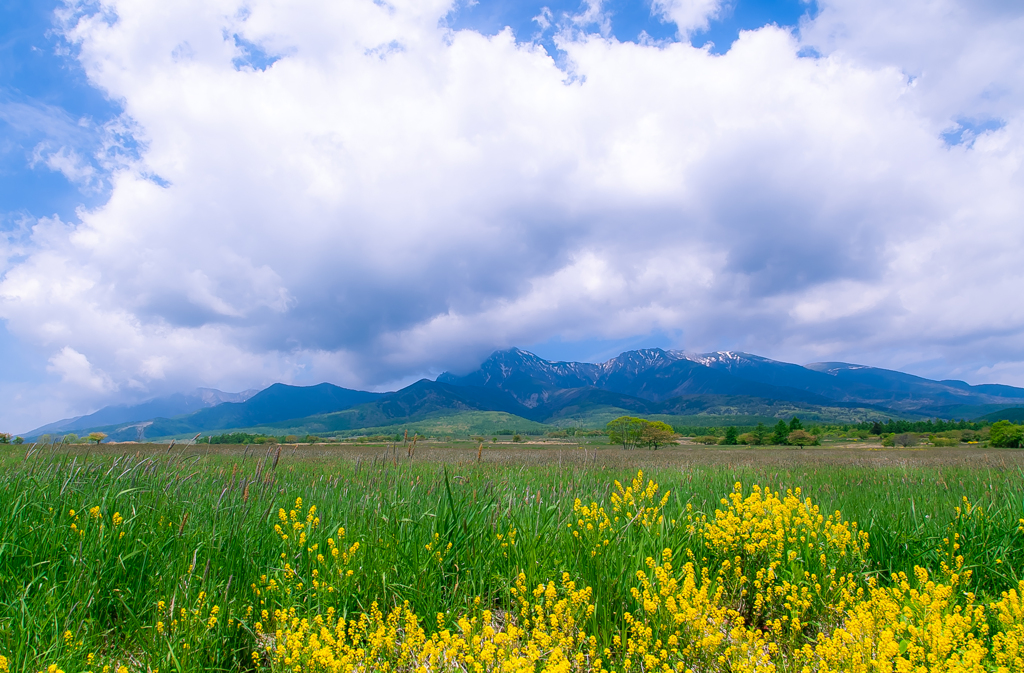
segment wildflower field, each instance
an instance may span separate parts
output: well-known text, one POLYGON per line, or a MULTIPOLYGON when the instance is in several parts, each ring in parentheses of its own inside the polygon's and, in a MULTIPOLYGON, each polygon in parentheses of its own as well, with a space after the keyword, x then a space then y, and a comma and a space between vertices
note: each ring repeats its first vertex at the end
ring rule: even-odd
POLYGON ((662 451, 655 469, 607 465, 588 458, 529 465, 437 461, 397 454, 371 461, 274 450, 133 449, 130 455, 23 450, 0 455, 0 672, 276 671, 1024 671, 1024 474, 1016 461, 974 465, 821 463, 672 465, 671 453, 662 451))

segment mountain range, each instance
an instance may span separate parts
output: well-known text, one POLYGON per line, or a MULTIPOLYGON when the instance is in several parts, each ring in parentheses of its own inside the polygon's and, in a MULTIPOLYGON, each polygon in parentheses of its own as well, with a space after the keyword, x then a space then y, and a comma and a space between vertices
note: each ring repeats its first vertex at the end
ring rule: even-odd
POLYGON ((153 399, 134 405, 121 404, 108 406, 90 414, 62 420, 39 427, 27 434, 32 437, 44 434, 59 434, 76 433, 98 427, 120 424, 138 422, 160 417, 175 417, 226 403, 243 403, 260 391, 254 389, 238 393, 226 393, 215 389, 199 388, 189 393, 178 393, 153 399))
POLYGON ((228 394, 206 389, 200 394, 169 396, 133 406, 107 407, 87 416, 59 421, 26 434, 30 438, 46 433, 104 431, 113 439, 152 438, 243 430, 282 434, 290 431, 317 434, 350 433, 368 428, 383 428, 455 414, 497 412, 528 422, 551 424, 577 423, 599 425, 608 418, 625 413, 650 416, 707 416, 711 426, 716 415, 774 418, 796 414, 822 420, 853 421, 890 418, 975 418, 1005 409, 1024 407, 1024 389, 1005 385, 972 385, 956 380, 935 381, 892 370, 835 362, 795 365, 745 353, 726 351, 700 354, 658 349, 631 350, 603 363, 549 361, 527 351, 515 348, 493 353, 477 370, 461 375, 446 372, 433 381, 424 379, 395 392, 377 393, 346 389, 327 383, 306 387, 275 384, 257 393, 228 394))

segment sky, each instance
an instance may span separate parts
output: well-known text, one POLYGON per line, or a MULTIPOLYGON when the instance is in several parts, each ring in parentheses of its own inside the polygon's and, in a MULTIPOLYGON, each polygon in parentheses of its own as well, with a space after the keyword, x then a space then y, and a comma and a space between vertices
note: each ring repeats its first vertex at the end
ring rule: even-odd
POLYGON ((0 429, 21 432, 53 420, 197 387, 236 391, 282 382, 386 390, 445 371, 470 371, 495 349, 519 346, 550 358, 598 361, 637 347, 745 351, 790 362, 843 361, 893 368, 925 376, 1024 385, 1024 53, 1024 5, 1015 0, 620 0, 548 3, 501 0, 185 0, 167 4, 138 0, 0 1, 0 429))

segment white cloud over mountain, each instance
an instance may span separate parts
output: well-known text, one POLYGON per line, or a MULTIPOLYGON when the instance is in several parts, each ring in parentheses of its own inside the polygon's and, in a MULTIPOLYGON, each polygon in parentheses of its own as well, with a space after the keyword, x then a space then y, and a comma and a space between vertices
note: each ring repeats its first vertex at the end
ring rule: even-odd
MULTIPOLYGON (((197 386, 243 389, 277 380, 369 387, 475 362, 495 348, 562 339, 610 338, 681 329, 686 349, 735 348, 799 362, 825 358, 914 367, 921 373, 1024 384, 1024 310, 1018 296, 1024 280, 1024 49, 1024 11, 1015 3, 824 1, 795 34, 774 25, 743 34, 720 56, 682 42, 648 46, 567 30, 557 40, 566 57, 563 70, 540 46, 517 41, 509 30, 491 37, 445 28, 449 2, 216 1, 164 3, 112 0, 68 9, 67 31, 93 84, 124 103, 126 125, 140 144, 137 157, 112 167, 110 200, 71 223, 40 219, 26 239, 3 244, 0 315, 13 335, 42 349, 53 378, 25 392, 4 413, 5 426, 39 411, 42 398, 79 413, 100 402, 197 386)), ((659 3, 685 35, 718 10, 717 2, 659 3)), ((60 170, 76 171, 74 148, 50 148, 44 159, 60 170)))

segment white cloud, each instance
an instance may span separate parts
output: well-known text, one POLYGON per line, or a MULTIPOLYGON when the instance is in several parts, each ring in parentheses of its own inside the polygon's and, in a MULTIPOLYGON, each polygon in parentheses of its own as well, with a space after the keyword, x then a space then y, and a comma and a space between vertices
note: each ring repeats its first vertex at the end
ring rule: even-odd
POLYGON ((92 193, 96 191, 98 178, 96 169, 82 156, 72 148, 64 147, 54 150, 49 147, 47 143, 41 143, 34 149, 32 166, 42 163, 52 170, 62 173, 70 182, 77 185, 85 193, 92 193))
POLYGON ((708 28, 709 21, 719 16, 722 6, 722 0, 652 0, 652 12, 665 20, 676 24, 679 32, 685 36, 708 28))
MULTIPOLYGON (((62 360, 77 353, 107 379, 62 376, 71 408, 83 400, 204 385, 236 390, 279 380, 369 387, 466 362, 506 344, 682 331, 687 349, 732 347, 795 360, 859 358, 878 364, 976 370, 994 361, 1010 376, 1024 360, 1024 314, 1016 310, 1023 232, 1021 55, 1009 29, 1020 17, 978 16, 967 3, 927 15, 917 35, 908 9, 829 2, 795 35, 773 26, 746 33, 720 57, 682 42, 665 46, 620 43, 597 33, 559 36, 572 78, 538 46, 517 43, 508 31, 491 37, 439 27, 447 2, 303 2, 237 1, 163 3, 108 0, 102 17, 80 13, 67 30, 93 83, 124 103, 126 128, 142 143, 139 158, 110 165, 111 199, 73 224, 40 220, 0 281, 0 313, 12 333, 62 360), (995 115, 1006 124, 977 132, 973 144, 947 145, 941 134, 960 119, 995 115), (899 30, 924 44, 954 33, 946 51, 902 47, 899 30), (281 58, 264 70, 252 54, 281 58), (985 92, 1006 91, 992 103, 985 92)), ((718 4, 658 5, 684 32, 712 16, 718 4)), ((590 25, 601 25, 600 3, 590 3, 590 25)))
POLYGON ((86 356, 68 346, 66 346, 49 359, 48 370, 60 376, 63 383, 97 393, 108 393, 116 390, 116 385, 106 373, 93 367, 86 356))

